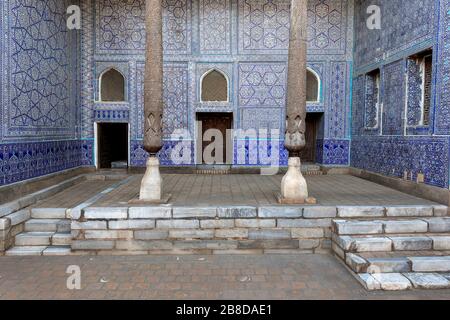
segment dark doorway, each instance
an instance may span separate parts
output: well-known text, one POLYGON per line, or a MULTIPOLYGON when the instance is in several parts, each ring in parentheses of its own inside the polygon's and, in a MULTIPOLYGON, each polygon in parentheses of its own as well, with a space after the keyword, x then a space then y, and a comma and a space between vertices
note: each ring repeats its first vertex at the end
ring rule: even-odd
POLYGON ((302 152, 301 157, 303 163, 316 163, 316 145, 319 126, 322 120, 323 113, 308 113, 306 119, 306 130, 305 134, 306 142, 306 146, 302 152))
POLYGON ((232 132, 231 132, 233 121, 233 113, 197 113, 197 127, 198 131, 197 136, 198 136, 197 145, 197 158, 199 163, 202 164, 215 165, 232 164, 232 132), (205 141, 204 136, 208 137, 207 131, 210 129, 217 129, 221 133, 223 141, 222 150, 222 156, 216 154, 217 150, 214 150, 211 154, 214 159, 217 155, 217 161, 213 161, 212 163, 203 157, 205 149, 216 141, 213 136, 210 141, 205 141))
POLYGON ((99 156, 98 163, 100 169, 109 168, 122 168, 128 166, 128 124, 124 123, 98 123, 98 158, 99 156))

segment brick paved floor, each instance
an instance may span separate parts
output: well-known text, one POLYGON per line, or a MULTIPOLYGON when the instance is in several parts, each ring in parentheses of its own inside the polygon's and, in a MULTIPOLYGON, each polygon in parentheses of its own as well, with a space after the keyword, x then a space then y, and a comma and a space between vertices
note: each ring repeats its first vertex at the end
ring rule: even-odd
MULTIPOLYGON (((164 192, 172 195, 170 202, 175 205, 251 205, 255 206, 277 204, 276 193, 280 191, 282 175, 266 176, 245 174, 239 175, 207 175, 185 174, 170 174, 164 176, 164 192)), ((325 175, 321 176, 306 176, 311 195, 317 198, 319 204, 324 205, 410 205, 431 204, 432 202, 409 195, 360 178, 348 175, 325 175)), ((128 183, 118 188, 94 204, 94 206, 121 206, 126 205, 128 201, 138 196, 142 175, 137 175, 128 183)))
POLYGON ((325 255, 304 255, 276 256, 272 255, 258 256, 208 256, 203 258, 199 256, 117 256, 23 257, 0 257, 0 299, 245 299, 249 300, 254 299, 450 299, 450 290, 428 291, 384 292, 367 292, 360 285, 334 257, 325 255), (67 275, 66 270, 69 265, 79 265, 81 269, 82 289, 77 291, 71 291, 66 288, 67 275))

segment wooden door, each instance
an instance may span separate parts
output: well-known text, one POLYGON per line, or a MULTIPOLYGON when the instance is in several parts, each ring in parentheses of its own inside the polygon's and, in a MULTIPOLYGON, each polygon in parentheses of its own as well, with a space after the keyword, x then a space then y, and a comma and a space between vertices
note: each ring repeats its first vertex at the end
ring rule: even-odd
POLYGON ((309 114, 306 118, 306 131, 305 133, 306 145, 304 149, 301 153, 301 157, 302 163, 310 162, 315 164, 316 160, 316 147, 317 133, 318 123, 320 118, 313 114, 309 114))
MULTIPOLYGON (((201 125, 201 132, 199 132, 199 137, 198 146, 202 145, 201 146, 201 163, 205 163, 203 156, 205 148, 209 145, 215 141, 204 141, 203 137, 205 136, 206 131, 210 129, 214 129, 219 130, 222 136, 223 142, 223 147, 222 159, 217 159, 216 164, 227 164, 227 156, 230 151, 232 151, 227 149, 233 145, 230 142, 231 136, 231 132, 228 130, 232 129, 232 122, 233 118, 231 113, 197 113, 197 119, 201 125)), ((213 151, 212 156, 216 157, 215 151, 213 151)))

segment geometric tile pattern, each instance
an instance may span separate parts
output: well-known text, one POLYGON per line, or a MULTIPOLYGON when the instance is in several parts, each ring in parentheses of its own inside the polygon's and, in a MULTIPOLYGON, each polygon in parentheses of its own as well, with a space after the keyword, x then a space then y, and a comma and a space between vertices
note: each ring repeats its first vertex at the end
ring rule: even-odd
POLYGON ((449 137, 410 137, 391 136, 383 137, 365 137, 353 137, 352 142, 351 165, 356 167, 390 176, 402 177, 405 171, 412 172, 414 180, 418 173, 423 173, 427 184, 445 188, 449 187, 449 137))
MULTIPOLYGON (((164 64, 163 95, 164 108, 163 121, 163 133, 165 138, 170 138, 170 136, 176 129, 187 129, 188 123, 188 100, 188 92, 187 88, 188 80, 188 72, 186 64, 164 64)), ((143 137, 143 132, 144 118, 143 113, 144 103, 143 99, 144 95, 143 76, 144 78, 144 65, 140 64, 137 70, 137 78, 140 86, 137 92, 137 108, 142 111, 137 113, 138 118, 137 123, 137 137, 142 140, 143 137)))
POLYGON ((72 168, 87 165, 91 165, 90 160, 93 156, 91 143, 85 143, 79 140, 66 140, 68 141, 38 142, 4 144, 0 145, 0 185, 4 185, 72 168))
POLYGON ((240 17, 239 29, 240 40, 239 47, 241 53, 254 53, 260 51, 267 51, 283 53, 287 50, 289 43, 290 13, 290 1, 280 0, 239 0, 239 19, 240 17))
MULTIPOLYGON (((287 52, 289 43, 290 13, 290 1, 284 0, 239 0, 239 52, 245 54, 262 53, 260 52, 282 54, 287 52)), ((342 0, 318 0, 314 1, 308 1, 308 45, 309 53, 316 55, 345 54, 347 47, 347 19, 348 1, 342 0)))
MULTIPOLYGON (((193 144, 190 144, 190 148, 182 148, 181 153, 177 153, 175 157, 180 157, 180 159, 184 159, 186 157, 190 159, 189 163, 178 163, 174 164, 171 159, 173 158, 172 154, 177 146, 177 142, 169 141, 165 141, 161 150, 157 155, 159 159, 162 166, 171 166, 175 165, 180 166, 188 166, 194 164, 194 151, 193 144), (189 154, 185 156, 184 152, 188 149, 189 154)), ((130 161, 132 166, 137 167, 145 167, 148 157, 148 153, 144 150, 142 140, 131 140, 131 157, 130 161)))
POLYGON ((449 188, 450 102, 450 48, 448 44, 450 40, 450 4, 446 1, 410 0, 407 5, 398 5, 396 1, 358 0, 355 6, 355 77, 353 81, 353 123, 351 151, 351 165, 359 168, 401 178, 406 170, 415 179, 418 173, 424 173, 426 184, 449 188), (383 105, 381 134, 380 129, 374 130, 364 129, 364 103, 365 73, 379 67, 381 71, 381 97, 383 105), (422 91, 421 87, 422 83, 420 67, 415 60, 408 58, 413 54, 422 52, 430 47, 439 54, 436 58, 439 68, 434 68, 433 82, 434 86, 431 102, 429 127, 423 126, 417 127, 422 117, 421 102, 422 91), (365 27, 367 16, 366 9, 369 4, 381 5, 382 21, 382 30, 369 30, 365 27))
POLYGON ((192 1, 186 0, 162 0, 163 12, 163 23, 165 26, 163 34, 163 46, 166 54, 188 54, 191 50, 191 11, 192 1))
POLYGON ((350 140, 328 139, 319 139, 317 142, 316 149, 317 157, 320 163, 324 165, 343 166, 348 166, 350 161, 350 140))
POLYGON ((346 21, 347 15, 345 14, 347 10, 348 1, 336 0, 322 0, 318 1, 308 1, 308 43, 310 52, 317 54, 321 54, 325 48, 329 54, 345 54, 346 48, 346 34, 348 30, 345 26, 347 25, 346 21))
POLYGON ((9 76, 5 83, 9 88, 4 97, 2 104, 4 118, 2 122, 3 135, 9 139, 24 137, 73 137, 76 125, 75 120, 75 98, 72 94, 76 90, 75 78, 71 75, 77 72, 72 61, 72 52, 77 50, 76 39, 68 31, 66 24, 66 15, 67 1, 35 0, 29 1, 9 0, 4 3, 9 20, 8 29, 10 36, 3 40, 8 53, 9 68, 2 69, 9 71, 9 76))
POLYGON ((199 17, 200 21, 200 52, 206 54, 226 54, 230 52, 231 44, 230 39, 231 13, 230 6, 230 0, 200 0, 200 13, 199 17))
POLYGON ((118 1, 114 0, 97 1, 97 9, 98 15, 96 33, 97 50, 104 52, 118 51, 122 52, 128 50, 145 50, 145 10, 141 10, 145 5, 145 0, 118 1))
POLYGON ((404 112, 405 74, 404 60, 399 61, 391 64, 384 67, 383 86, 384 90, 382 95, 383 99, 383 135, 403 135, 403 116, 404 112))
POLYGON ((349 104, 347 92, 349 91, 347 86, 349 82, 350 76, 349 65, 345 62, 331 62, 331 68, 330 81, 331 83, 329 93, 330 91, 330 99, 328 113, 327 137, 334 138, 347 138, 349 135, 347 124, 348 124, 349 108, 349 104))
POLYGON ((366 88, 366 83, 365 85, 366 75, 360 75, 353 79, 352 106, 352 134, 351 132, 352 137, 362 135, 365 127, 365 118, 366 88))
POLYGON ((450 135, 450 45, 449 47, 450 39, 450 3, 447 1, 441 1, 440 21, 441 21, 440 29, 439 46, 438 57, 437 62, 439 67, 437 73, 437 78, 435 82, 437 87, 435 91, 436 93, 436 108, 434 116, 435 122, 435 134, 442 135, 450 135))
POLYGON ((249 107, 284 107, 285 105, 286 82, 287 70, 286 64, 253 64, 246 63, 239 65, 239 105, 249 107))
POLYGON ((439 1, 431 0, 386 1, 382 0, 356 0, 355 5, 355 65, 359 68, 369 65, 375 61, 400 54, 413 45, 422 43, 429 40, 433 40, 434 34, 435 19, 437 19, 436 8, 439 1), (371 5, 378 5, 381 9, 382 26, 380 30, 369 30, 367 27, 367 8, 371 5))
MULTIPOLYGON (((143 54, 145 51, 145 0, 129 0, 125 1, 109 0, 97 0, 96 5, 96 48, 98 53, 107 54, 114 52, 117 54, 143 54)), ((163 12, 163 46, 166 54, 186 54, 190 52, 191 41, 190 36, 191 10, 192 1, 186 0, 162 0, 163 12)))

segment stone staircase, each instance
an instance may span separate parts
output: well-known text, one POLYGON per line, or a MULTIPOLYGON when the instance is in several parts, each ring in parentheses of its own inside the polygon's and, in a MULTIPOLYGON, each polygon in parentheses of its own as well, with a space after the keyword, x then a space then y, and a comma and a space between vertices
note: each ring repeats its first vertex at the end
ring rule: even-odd
POLYGON ((440 207, 426 206, 416 207, 389 207, 382 210, 378 208, 355 208, 346 215, 340 215, 340 219, 333 220, 332 227, 332 247, 334 252, 356 276, 359 281, 369 290, 404 290, 413 288, 428 289, 450 288, 450 219, 447 215, 448 209, 444 206, 440 207))
POLYGON ((72 238, 71 236, 70 219, 66 219, 66 208, 30 208, 31 219, 25 222, 24 227, 24 231, 16 236, 14 246, 10 249, 6 251, 6 255, 12 256, 25 255, 67 255, 71 253, 70 243, 72 238))

